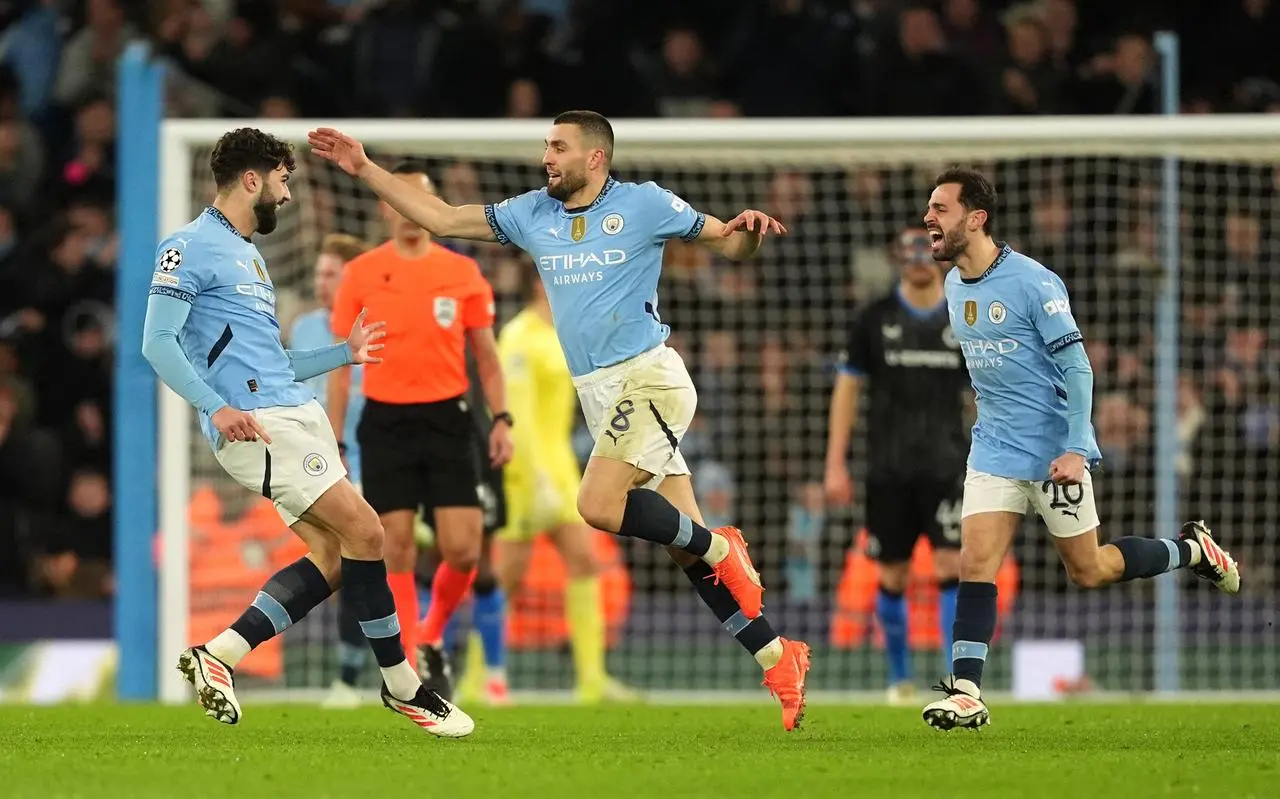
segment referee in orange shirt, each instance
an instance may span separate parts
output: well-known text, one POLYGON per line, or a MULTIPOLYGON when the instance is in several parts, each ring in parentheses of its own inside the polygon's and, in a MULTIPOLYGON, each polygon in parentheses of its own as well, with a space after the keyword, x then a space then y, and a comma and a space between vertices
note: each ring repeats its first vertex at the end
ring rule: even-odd
MULTIPOLYGON (((469 385, 465 353, 467 341, 471 342, 483 392, 493 419, 488 455, 495 469, 511 459, 511 416, 506 409, 505 389, 493 331, 494 293, 474 260, 436 244, 424 230, 381 202, 380 212, 389 225, 392 239, 348 263, 335 297, 330 326, 336 331, 348 331, 362 308, 387 324, 383 362, 365 370, 363 386, 366 403, 356 432, 359 442, 364 496, 379 515, 385 530, 384 555, 407 655, 416 660, 425 683, 449 694, 442 644, 445 625, 471 589, 482 547, 484 514, 476 487, 481 482, 473 456, 473 423, 466 400, 469 385), (414 520, 419 508, 433 508, 436 538, 442 561, 432 583, 432 596, 427 618, 418 626, 418 602, 414 579, 416 555, 414 520)), ((328 386, 328 412, 335 431, 344 429, 350 373, 346 367, 333 373, 328 386)), ((434 190, 424 168, 409 162, 393 170, 401 179, 434 190)))

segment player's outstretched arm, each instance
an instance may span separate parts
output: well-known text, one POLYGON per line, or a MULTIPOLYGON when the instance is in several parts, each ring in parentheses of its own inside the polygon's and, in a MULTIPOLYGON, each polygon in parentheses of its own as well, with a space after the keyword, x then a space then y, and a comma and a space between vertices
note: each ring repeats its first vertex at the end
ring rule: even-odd
POLYGON ((495 241, 496 237, 486 218, 484 207, 480 205, 453 206, 428 191, 398 178, 376 164, 368 157, 359 141, 332 128, 320 128, 309 132, 308 143, 313 154, 336 165, 348 174, 358 178, 368 185, 377 195, 403 215, 437 237, 466 239, 481 241, 495 241))
POLYGON ((780 222, 761 211, 748 209, 726 223, 711 215, 707 215, 704 226, 696 241, 731 260, 742 261, 749 259, 759 250, 765 236, 771 233, 784 236, 788 231, 780 222))
POLYGON ((382 359, 370 354, 382 349, 384 345, 377 342, 385 337, 385 321, 365 325, 366 311, 362 310, 354 323, 350 336, 344 341, 309 350, 286 350, 296 381, 301 382, 350 364, 377 363, 382 359))

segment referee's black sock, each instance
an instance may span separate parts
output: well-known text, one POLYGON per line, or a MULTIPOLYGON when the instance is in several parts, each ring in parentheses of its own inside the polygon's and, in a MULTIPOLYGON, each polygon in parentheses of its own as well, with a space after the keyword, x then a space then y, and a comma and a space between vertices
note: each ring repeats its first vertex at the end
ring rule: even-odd
POLYGON ((969 680, 980 687, 990 642, 994 634, 997 617, 997 586, 993 583, 961 581, 957 589, 956 614, 953 632, 952 670, 956 680, 969 680))
POLYGON ((343 557, 341 563, 343 592, 347 594, 368 644, 375 656, 389 691, 397 698, 406 701, 414 698, 421 683, 413 668, 408 663, 402 643, 394 599, 388 582, 386 566, 383 560, 359 560, 343 557))
POLYGON ((629 537, 638 538, 681 549, 699 557, 706 556, 712 544, 711 532, 681 512, 658 492, 649 489, 637 488, 628 492, 622 521, 618 534, 629 537))
POLYGON ((1147 538, 1136 536, 1125 536, 1110 542, 1120 552, 1124 562, 1123 572, 1119 579, 1120 582, 1152 577, 1180 568, 1184 568, 1190 564, 1192 556, 1192 550, 1189 542, 1183 540, 1147 538))
POLYGON ((779 637, 765 616, 761 615, 754 619, 747 619, 738 604, 725 585, 708 578, 713 574, 711 567, 701 559, 682 569, 702 600, 714 613, 724 629, 732 635, 765 668, 771 668, 781 656, 781 645, 771 646, 779 637))

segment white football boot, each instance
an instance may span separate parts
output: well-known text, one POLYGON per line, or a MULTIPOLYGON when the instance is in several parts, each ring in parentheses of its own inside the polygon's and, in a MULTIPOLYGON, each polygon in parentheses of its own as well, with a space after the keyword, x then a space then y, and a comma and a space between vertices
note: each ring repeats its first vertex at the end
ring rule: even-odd
POLYGON ((958 680, 953 675, 949 675, 933 688, 947 695, 944 698, 931 703, 923 709, 923 719, 929 726, 945 731, 958 727, 976 729, 989 723, 989 711, 980 697, 980 690, 972 681, 964 679, 958 680))
POLYGON ((1240 589, 1241 581, 1237 564, 1230 554, 1215 542, 1208 527, 1202 520, 1188 522, 1181 528, 1180 539, 1197 542, 1202 553, 1199 563, 1190 569, 1195 575, 1212 583, 1220 590, 1229 594, 1237 594, 1240 589))
POLYGON ((424 686, 420 686, 414 698, 407 701, 398 699, 391 694, 384 682, 381 689, 381 697, 384 705, 389 709, 408 718, 426 733, 439 737, 454 738, 466 737, 473 732, 475 725, 474 721, 460 709, 444 699, 436 692, 424 686))
POLYGON ((212 655, 202 645, 187 649, 180 655, 177 668, 195 688, 199 704, 205 709, 205 714, 223 723, 233 725, 240 722, 242 714, 234 689, 234 669, 212 655))

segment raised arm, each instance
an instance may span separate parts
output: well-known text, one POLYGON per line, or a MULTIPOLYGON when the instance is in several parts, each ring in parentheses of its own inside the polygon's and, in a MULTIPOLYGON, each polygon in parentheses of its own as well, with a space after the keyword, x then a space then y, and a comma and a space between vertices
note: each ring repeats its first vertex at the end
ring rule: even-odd
POLYGON ((765 235, 771 232, 781 235, 786 233, 786 228, 777 221, 760 211, 748 210, 726 223, 711 215, 706 216, 704 225, 696 241, 726 258, 735 261, 744 261, 754 256, 762 244, 765 235))
POLYGON ((787 230, 781 223, 760 211, 748 209, 727 223, 707 214, 704 226, 696 241, 732 261, 743 261, 752 257, 759 249, 763 242, 764 237, 770 233, 785 235, 787 230))
POLYGON ((760 247, 764 237, 770 233, 783 235, 788 231, 781 223, 760 211, 747 209, 727 223, 713 216, 699 212, 677 195, 653 182, 649 182, 638 187, 639 206, 646 215, 646 222, 652 225, 655 237, 658 241, 677 238, 687 242, 696 242, 731 260, 742 261, 752 257, 760 247))
POLYGON ((485 207, 480 205, 453 206, 433 194, 394 175, 376 164, 368 157, 359 141, 332 128, 320 128, 309 133, 308 142, 313 154, 336 165, 348 174, 358 178, 371 188, 380 198, 406 217, 437 237, 466 239, 481 241, 496 241, 497 237, 486 216, 485 207))
POLYGON ((317 348, 305 350, 289 349, 286 353, 297 382, 304 382, 312 378, 329 372, 342 366, 352 363, 352 352, 346 341, 344 341, 317 348))

